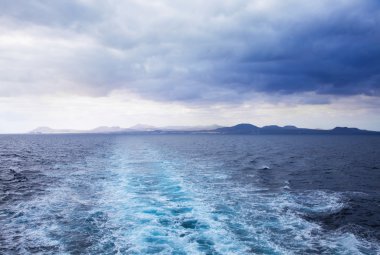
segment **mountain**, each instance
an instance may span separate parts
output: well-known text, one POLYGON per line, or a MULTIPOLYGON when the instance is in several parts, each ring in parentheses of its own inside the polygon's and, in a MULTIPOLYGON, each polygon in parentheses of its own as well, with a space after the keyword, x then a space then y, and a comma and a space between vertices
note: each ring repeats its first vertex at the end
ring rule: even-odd
POLYGON ((297 127, 292 125, 287 125, 282 128, 286 129, 297 129, 297 127))
POLYGON ((29 132, 29 133, 34 134, 51 134, 72 133, 146 133, 153 132, 157 133, 184 132, 189 132, 204 131, 213 130, 222 127, 218 125, 202 126, 173 126, 157 127, 150 125, 141 124, 137 124, 128 128, 123 128, 116 126, 108 127, 110 126, 101 126, 93 129, 87 130, 62 129, 55 129, 48 127, 39 127, 29 132))
POLYGON ((153 131, 158 129, 157 127, 150 125, 141 124, 137 124, 137 125, 132 126, 127 130, 134 131, 153 131))
POLYGON ((282 127, 275 125, 271 125, 260 128, 251 124, 239 124, 234 126, 215 129, 215 133, 224 134, 248 134, 253 135, 251 134, 272 135, 280 134, 287 135, 294 135, 307 134, 314 135, 318 134, 337 135, 380 135, 380 132, 363 130, 356 128, 340 127, 336 127, 330 130, 312 129, 302 128, 298 128, 294 126, 286 126, 282 127))
POLYGON ((90 130, 85 130, 65 129, 55 129, 48 127, 39 127, 29 132, 29 133, 34 134, 60 134, 71 133, 69 134, 78 133, 108 133, 121 132, 125 130, 125 129, 118 127, 101 126, 90 130))
POLYGON ((167 126, 159 128, 156 128, 156 129, 164 131, 205 131, 214 130, 220 128, 222 128, 222 126, 216 125, 211 125, 207 126, 167 126))
POLYGON ((51 134, 68 133, 78 133, 83 132, 79 130, 67 129, 55 129, 48 127, 39 127, 35 129, 29 132, 29 133, 34 134, 51 134))
POLYGON ((95 133, 106 133, 121 132, 125 130, 124 128, 121 128, 117 126, 110 127, 106 126, 102 126, 98 127, 94 129, 88 131, 88 132, 95 133))
POLYGON ((357 128, 340 127, 336 127, 330 131, 332 132, 330 133, 345 134, 359 134, 369 132, 373 132, 371 131, 361 130, 357 128))
POLYGON ((259 134, 260 132, 260 128, 254 125, 250 124, 242 123, 244 124, 240 124, 230 127, 224 127, 215 129, 214 131, 218 133, 227 134, 259 134))
POLYGON ((247 123, 244 123, 229 127, 222 127, 217 125, 205 126, 176 126, 158 127, 140 124, 127 128, 122 128, 117 126, 111 127, 103 126, 88 130, 58 129, 54 129, 47 127, 39 127, 29 132, 32 134, 49 134, 72 133, 105 133, 128 134, 198 134, 202 133, 217 134, 234 134, 257 135, 318 135, 322 134, 327 135, 380 135, 380 132, 363 130, 357 128, 341 127, 336 127, 330 130, 299 128, 295 126, 288 125, 283 127, 275 125, 271 125, 260 127, 247 123))

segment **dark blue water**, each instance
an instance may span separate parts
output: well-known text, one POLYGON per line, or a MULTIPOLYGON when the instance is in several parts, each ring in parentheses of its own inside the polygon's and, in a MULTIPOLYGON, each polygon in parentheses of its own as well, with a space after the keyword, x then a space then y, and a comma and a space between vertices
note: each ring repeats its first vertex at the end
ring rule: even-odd
POLYGON ((380 137, 354 136, 259 136, 181 135, 155 136, 98 135, 0 135, 0 254, 258 254, 380 254, 380 137))

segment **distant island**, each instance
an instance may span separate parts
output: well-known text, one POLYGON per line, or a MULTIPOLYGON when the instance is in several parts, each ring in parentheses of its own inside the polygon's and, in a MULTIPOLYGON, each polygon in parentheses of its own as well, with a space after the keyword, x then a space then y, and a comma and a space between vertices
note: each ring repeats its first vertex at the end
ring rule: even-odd
POLYGON ((275 135, 279 134, 284 135, 308 135, 306 134, 315 135, 323 134, 332 135, 380 135, 380 131, 371 131, 348 127, 337 127, 328 130, 320 129, 300 128, 291 125, 283 126, 271 125, 260 127, 246 123, 242 123, 234 126, 226 127, 217 125, 205 126, 177 126, 157 127, 139 124, 128 128, 100 126, 94 129, 88 130, 60 129, 55 129, 47 127, 39 127, 29 132, 29 134, 83 134, 88 133, 97 134, 203 134, 219 134, 264 135, 275 135))

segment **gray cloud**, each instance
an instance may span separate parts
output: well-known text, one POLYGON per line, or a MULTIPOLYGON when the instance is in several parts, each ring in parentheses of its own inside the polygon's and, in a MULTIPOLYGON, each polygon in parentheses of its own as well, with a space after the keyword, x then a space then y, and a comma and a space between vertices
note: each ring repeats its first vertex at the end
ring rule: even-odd
MULTIPOLYGON (((342 96, 363 94, 373 96, 380 96, 380 5, 374 0, 319 1, 315 3, 297 0, 277 1, 273 0, 239 1, 155 1, 151 2, 131 1, 22 1, 0 0, 0 69, 0 96, 36 93, 54 93, 62 91, 91 95, 104 95, 118 89, 125 89, 154 100, 168 100, 186 102, 236 102, 249 99, 255 93, 287 95, 308 92, 324 95, 342 96)), ((318 102, 330 102, 318 98, 318 102)))

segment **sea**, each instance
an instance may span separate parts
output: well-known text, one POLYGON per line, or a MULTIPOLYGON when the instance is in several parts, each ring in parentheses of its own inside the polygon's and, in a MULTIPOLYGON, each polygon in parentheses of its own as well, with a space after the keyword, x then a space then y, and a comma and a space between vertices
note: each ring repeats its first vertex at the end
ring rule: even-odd
POLYGON ((201 134, 175 135, 59 134, 53 135, 0 135, 0 254, 236 254, 380 254, 380 136, 287 135, 223 135, 201 134))

